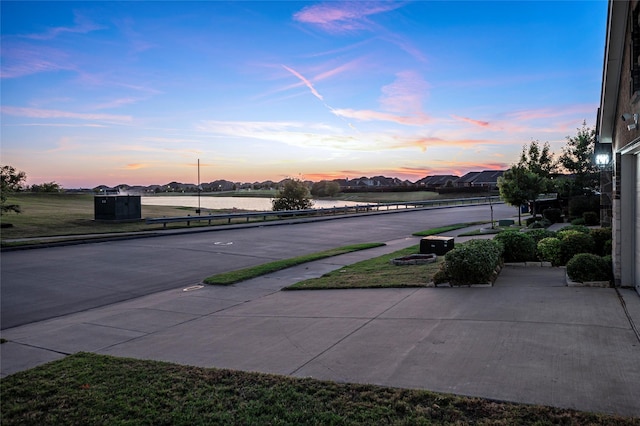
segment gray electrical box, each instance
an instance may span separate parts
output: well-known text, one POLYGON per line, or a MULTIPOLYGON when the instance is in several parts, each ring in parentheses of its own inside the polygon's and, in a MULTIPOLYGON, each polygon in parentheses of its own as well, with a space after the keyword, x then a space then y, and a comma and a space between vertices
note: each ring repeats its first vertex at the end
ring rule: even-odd
POLYGON ((94 196, 94 206, 95 220, 133 221, 141 219, 141 196, 129 195, 107 195, 103 196, 94 196))
POLYGON ((421 239, 420 244, 420 253, 422 254, 433 253, 437 255, 443 255, 454 248, 454 237, 436 236, 429 236, 421 239))

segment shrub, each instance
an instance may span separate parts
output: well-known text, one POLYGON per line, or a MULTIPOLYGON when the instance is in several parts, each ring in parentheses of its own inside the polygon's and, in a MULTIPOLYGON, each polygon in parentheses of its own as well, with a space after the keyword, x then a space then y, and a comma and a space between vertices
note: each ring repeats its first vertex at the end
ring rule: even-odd
POLYGON ((579 231, 571 229, 564 229, 557 231, 557 237, 561 240, 565 238, 566 236, 571 235, 582 234, 579 231))
POLYGON ((595 211, 599 210, 600 200, 599 196, 588 196, 577 196, 570 199, 568 204, 569 210, 569 215, 572 217, 582 217, 583 213, 590 211, 595 211))
POLYGON ((578 218, 571 220, 571 224, 574 225, 585 225, 585 223, 586 223, 584 218, 578 218))
POLYGON ((590 211, 588 212, 584 212, 583 214, 583 218, 585 222, 585 225, 592 226, 599 225, 599 216, 596 212, 590 211))
POLYGON ((445 260, 441 269, 434 278, 434 282, 439 283, 448 281, 452 284, 459 285, 487 283, 492 281, 495 277, 495 270, 500 264, 503 248, 500 243, 492 240, 472 240, 459 245, 445 255, 445 260))
POLYGON ((611 264, 605 259, 592 253, 582 253, 574 256, 567 263, 567 273, 572 280, 580 282, 595 281, 609 281, 611 273, 611 264))
POLYGON ((541 240, 545 238, 551 237, 555 237, 556 236, 556 232, 545 229, 532 229, 526 231, 526 234, 532 237, 536 243, 536 244, 541 240))
POLYGON ((570 233, 563 236, 560 242, 561 252, 561 264, 563 265, 576 255, 582 253, 593 253, 595 245, 593 238, 590 234, 586 234, 578 232, 570 233))
POLYGON ((577 231, 581 233, 590 234, 590 229, 587 227, 583 225, 576 225, 572 224, 567 226, 563 228, 559 231, 557 232, 572 231, 577 231))
POLYGON ((563 222, 562 215, 562 210, 558 208, 549 208, 545 210, 544 210, 543 214, 544 218, 548 220, 552 223, 561 223, 563 222))
POLYGON ((595 244, 594 253, 601 256, 604 256, 611 253, 610 246, 608 252, 606 247, 607 241, 612 240, 612 233, 611 228, 595 228, 590 230, 590 234, 593 238, 595 244))
POLYGON ((539 216, 534 216, 527 218, 525 221, 526 225, 528 226, 536 222, 543 220, 543 218, 539 216))
POLYGON ((550 227, 551 223, 548 219, 543 219, 533 222, 526 227, 529 229, 540 229, 550 227))
POLYGON ((551 262, 553 266, 558 266, 562 263, 561 252, 561 243, 560 239, 553 237, 548 237, 539 241, 537 245, 537 254, 541 261, 551 262))
POLYGON ((606 241, 603 247, 603 253, 604 253, 606 257, 607 255, 610 256, 612 252, 612 241, 611 239, 606 241))
POLYGON ((504 258, 505 262, 523 262, 533 260, 535 260, 536 243, 533 237, 529 236, 527 232, 511 231, 507 231, 497 234, 493 239, 500 242, 504 245, 504 258))

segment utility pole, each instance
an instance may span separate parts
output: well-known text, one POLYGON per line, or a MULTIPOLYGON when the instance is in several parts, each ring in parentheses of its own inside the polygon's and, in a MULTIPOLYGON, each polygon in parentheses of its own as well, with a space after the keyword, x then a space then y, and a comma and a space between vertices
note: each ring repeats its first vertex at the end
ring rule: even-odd
POLYGON ((198 182, 197 186, 198 202, 198 206, 197 213, 199 216, 201 212, 200 197, 201 188, 200 181, 200 161, 198 158, 197 163, 197 180, 198 182))

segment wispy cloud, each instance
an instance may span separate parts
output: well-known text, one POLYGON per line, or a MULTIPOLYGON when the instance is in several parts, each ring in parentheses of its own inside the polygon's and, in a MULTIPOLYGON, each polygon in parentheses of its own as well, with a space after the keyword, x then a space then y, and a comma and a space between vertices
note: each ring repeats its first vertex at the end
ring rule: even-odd
POLYGON ((0 112, 7 115, 34 118, 64 118, 86 120, 90 120, 124 122, 132 122, 132 116, 103 114, 80 113, 56 110, 5 106, 0 106, 0 112))
POLYGON ((48 72, 64 70, 74 70, 75 66, 69 62, 68 55, 59 49, 43 46, 36 46, 25 43, 8 41, 3 40, 1 54, 0 74, 1 78, 15 78, 44 72, 48 72))
POLYGON ((128 164, 126 165, 121 169, 126 170, 138 170, 148 168, 151 166, 149 164, 141 163, 134 163, 132 164, 128 164))
POLYGON ((108 127, 102 124, 90 123, 19 123, 17 124, 2 124, 6 127, 10 126, 21 127, 82 127, 101 128, 108 127))
POLYGON ((404 71, 396 74, 395 80, 381 89, 382 93, 380 100, 380 108, 384 111, 366 110, 342 109, 333 109, 332 112, 340 117, 357 119, 363 121, 380 121, 391 122, 403 125, 418 126, 422 126, 431 122, 432 120, 423 110, 423 100, 428 94, 428 90, 429 86, 418 73, 411 71, 404 71))
POLYGON ((312 25, 332 34, 348 33, 358 31, 378 32, 380 38, 398 47, 420 62, 426 62, 426 57, 419 49, 401 35, 389 31, 374 22, 371 18, 375 15, 391 12, 404 6, 406 2, 376 1, 345 1, 341 2, 328 2, 306 7, 292 16, 294 20, 306 24, 312 25))
POLYGON ((94 105, 91 109, 97 110, 117 108, 122 106, 127 105, 133 104, 144 99, 141 98, 125 97, 127 98, 122 98, 116 99, 106 102, 94 105))
POLYGON ((303 83, 308 87, 312 94, 320 100, 323 101, 323 97, 317 91, 311 82, 303 76, 298 72, 291 68, 284 65, 282 65, 284 69, 285 69, 291 73, 299 79, 303 83))
POLYGON ((317 26, 328 32, 335 33, 350 31, 370 29, 373 25, 369 18, 374 15, 391 11, 399 8, 405 5, 401 2, 349 2, 324 3, 305 7, 294 15, 294 19, 299 22, 317 26))
POLYGON ((593 115, 597 105, 591 104, 578 104, 576 105, 567 105, 550 108, 544 108, 528 110, 517 111, 507 114, 507 116, 515 120, 519 120, 526 121, 531 120, 564 117, 578 114, 593 115))
POLYGON ((160 143, 169 144, 195 143, 198 140, 194 139, 177 138, 157 137, 143 137, 138 139, 144 142, 160 143))
POLYGON ((315 81, 319 81, 345 73, 355 70, 363 69, 367 65, 363 65, 363 58, 358 58, 337 66, 334 66, 327 70, 321 72, 314 76, 313 79, 315 81))
POLYGON ((451 118, 452 117, 456 120, 461 121, 477 126, 481 127, 486 128, 490 127, 491 123, 487 121, 484 121, 472 119, 467 117, 463 117, 451 114, 451 118))
POLYGON ((420 126, 426 124, 430 121, 429 117, 425 114, 420 113, 415 115, 400 115, 378 111, 368 110, 338 109, 334 109, 332 112, 337 116, 356 119, 362 121, 380 121, 393 122, 399 124, 405 125, 420 126))
POLYGON ((328 150, 376 152, 394 150, 416 149, 425 152, 431 147, 438 146, 442 147, 475 148, 497 144, 494 140, 472 139, 450 139, 430 136, 387 134, 379 132, 346 134, 341 129, 329 126, 298 122, 249 122, 233 121, 235 122, 209 120, 201 122, 196 130, 230 138, 248 138, 286 144, 303 148, 318 148, 328 150))
POLYGON ((90 32, 107 28, 107 27, 93 22, 88 18, 77 12, 74 12, 74 26, 68 27, 53 27, 42 33, 25 35, 26 38, 38 40, 47 40, 52 39, 62 34, 69 33, 76 33, 85 34, 90 32))
POLYGON ((74 142, 71 138, 67 137, 62 137, 58 142, 55 148, 50 149, 45 151, 48 153, 53 153, 69 151, 74 151, 81 147, 78 143, 74 142))
POLYGON ((382 88, 382 96, 380 100, 381 107, 386 111, 417 113, 421 112, 423 108, 423 99, 428 93, 429 86, 418 73, 411 71, 403 71, 396 74, 394 82, 382 88))
POLYGON ((120 151, 127 152, 164 153, 169 152, 184 155, 197 155, 202 153, 202 151, 194 149, 180 149, 166 148, 132 144, 126 145, 116 145, 112 147, 112 151, 116 152, 120 151))

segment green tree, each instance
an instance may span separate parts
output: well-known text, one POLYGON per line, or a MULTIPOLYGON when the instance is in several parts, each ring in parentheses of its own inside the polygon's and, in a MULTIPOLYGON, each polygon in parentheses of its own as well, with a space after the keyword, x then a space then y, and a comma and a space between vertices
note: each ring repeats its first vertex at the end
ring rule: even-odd
POLYGON ((6 165, 1 167, 0 174, 1 181, 0 192, 0 214, 13 211, 13 212, 20 213, 20 206, 15 204, 7 204, 8 196, 15 192, 19 191, 22 187, 23 182, 26 180, 26 176, 25 172, 21 171, 18 172, 14 167, 6 165))
MULTIPOLYGON (((498 180, 498 186, 501 198, 507 203, 518 207, 518 217, 519 225, 521 225, 521 213, 520 206, 531 202, 535 210, 535 203, 540 193, 544 191, 547 185, 544 178, 530 171, 522 165, 514 165, 503 174, 498 180)), ((534 217, 536 212, 533 211, 534 217)))
POLYGON ((589 128, 584 121, 581 127, 577 129, 577 133, 574 137, 566 136, 567 144, 562 150, 559 161, 565 171, 574 175, 573 185, 570 186, 568 195, 581 195, 585 189, 594 189, 598 187, 599 183, 598 167, 592 162, 592 156, 595 145, 595 128, 589 128))
POLYGON ((34 184, 30 187, 30 191, 33 192, 40 192, 55 193, 60 192, 62 191, 62 187, 57 183, 52 181, 52 182, 45 183, 41 184, 34 184))
POLYGON ((330 181, 322 180, 322 181, 314 183, 311 188, 311 195, 319 197, 332 197, 340 192, 340 185, 334 181, 330 181))
POLYGON ((310 198, 310 191, 306 184, 300 180, 296 179, 288 179, 285 183, 283 188, 279 190, 272 202, 272 207, 273 211, 294 210, 301 210, 310 208, 314 205, 310 198))
POLYGON ((554 154, 551 152, 549 143, 545 142, 541 149, 539 141, 532 141, 528 147, 525 145, 522 150, 521 156, 518 165, 524 167, 529 171, 538 175, 548 180, 557 170, 557 163, 554 159, 554 154))

